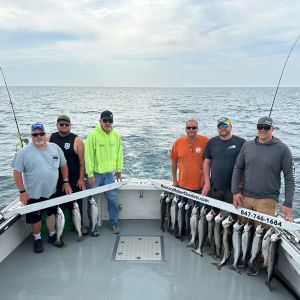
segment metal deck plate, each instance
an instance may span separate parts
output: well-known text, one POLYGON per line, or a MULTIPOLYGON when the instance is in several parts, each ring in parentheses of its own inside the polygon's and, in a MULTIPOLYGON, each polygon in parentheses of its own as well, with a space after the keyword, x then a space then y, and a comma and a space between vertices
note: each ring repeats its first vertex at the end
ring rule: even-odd
POLYGON ((113 255, 113 260, 118 261, 164 261, 165 259, 163 243, 163 236, 118 236, 115 245, 113 255))

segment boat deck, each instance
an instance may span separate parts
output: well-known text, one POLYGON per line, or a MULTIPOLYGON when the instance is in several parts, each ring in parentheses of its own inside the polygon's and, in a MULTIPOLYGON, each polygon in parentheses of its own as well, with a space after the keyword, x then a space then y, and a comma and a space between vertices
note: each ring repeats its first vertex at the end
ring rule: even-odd
POLYGON ((121 235, 163 236, 165 255, 165 260, 160 262, 126 261, 116 261, 112 259, 117 236, 112 234, 107 222, 103 223, 99 237, 86 237, 84 241, 77 242, 75 233, 71 232, 64 235, 65 247, 57 248, 47 243, 44 236, 45 253, 35 254, 32 250, 32 235, 27 239, 1 263, 0 276, 1 299, 27 299, 73 299, 185 299, 220 299, 224 300, 241 299, 261 299, 284 300, 296 299, 275 277, 271 283, 273 289, 271 293, 264 283, 266 279, 266 273, 255 277, 250 277, 244 273, 240 274, 230 269, 230 262, 219 271, 212 263, 216 261, 208 255, 209 248, 204 248, 204 258, 190 251, 186 246, 187 241, 180 241, 169 233, 160 231, 158 220, 121 220, 121 235))

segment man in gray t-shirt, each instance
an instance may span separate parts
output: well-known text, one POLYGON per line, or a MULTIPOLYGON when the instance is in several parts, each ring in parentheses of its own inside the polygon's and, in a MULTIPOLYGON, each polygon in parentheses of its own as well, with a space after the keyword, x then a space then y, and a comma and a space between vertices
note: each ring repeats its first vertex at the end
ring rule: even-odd
MULTIPOLYGON (((60 168, 63 176, 64 182, 63 188, 67 194, 71 193, 72 191, 68 182, 68 169, 64 155, 61 149, 55 144, 46 142, 46 133, 43 124, 39 123, 36 123, 31 126, 32 143, 19 151, 12 165, 14 169, 13 175, 15 182, 20 194, 20 200, 23 205, 36 203, 50 198, 56 192, 56 186, 59 174, 58 170, 60 168)), ((26 215, 26 222, 32 224, 32 228, 34 237, 34 252, 39 253, 44 251, 41 236, 41 219, 42 211, 36 211, 26 215)), ((56 206, 45 209, 48 216, 47 225, 51 236, 55 235, 55 218, 56 206)))

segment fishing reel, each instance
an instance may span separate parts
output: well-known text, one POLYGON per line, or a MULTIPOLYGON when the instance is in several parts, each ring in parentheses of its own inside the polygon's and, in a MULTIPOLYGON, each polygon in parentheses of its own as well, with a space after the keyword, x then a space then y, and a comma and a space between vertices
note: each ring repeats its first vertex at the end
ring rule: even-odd
POLYGON ((29 139, 26 138, 22 139, 24 138, 20 139, 18 143, 16 145, 15 152, 19 152, 17 151, 24 146, 29 144, 29 139), (22 141, 22 145, 21 143, 22 141))

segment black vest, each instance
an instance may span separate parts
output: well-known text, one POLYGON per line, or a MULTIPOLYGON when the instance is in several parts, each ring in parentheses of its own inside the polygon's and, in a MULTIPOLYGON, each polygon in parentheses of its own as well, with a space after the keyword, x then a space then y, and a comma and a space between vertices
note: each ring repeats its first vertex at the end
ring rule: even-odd
MULTIPOLYGON (((71 133, 68 135, 64 137, 60 136, 58 132, 51 134, 51 138, 50 138, 49 142, 57 144, 63 151, 66 159, 67 161, 67 165, 69 169, 69 181, 75 181, 75 182, 79 179, 80 173, 80 165, 79 158, 75 151, 74 150, 74 142, 77 135, 71 133)), ((59 182, 62 182, 62 177, 60 173, 59 182)))

